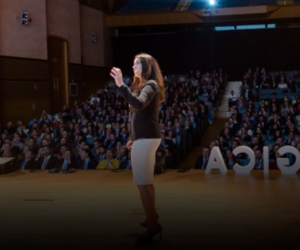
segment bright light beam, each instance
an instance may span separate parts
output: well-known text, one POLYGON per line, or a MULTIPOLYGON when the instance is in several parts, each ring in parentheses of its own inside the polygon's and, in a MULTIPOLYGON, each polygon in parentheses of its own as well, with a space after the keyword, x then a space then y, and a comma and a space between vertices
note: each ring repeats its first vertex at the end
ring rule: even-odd
POLYGON ((214 0, 210 0, 209 3, 211 5, 215 5, 215 1, 214 0))

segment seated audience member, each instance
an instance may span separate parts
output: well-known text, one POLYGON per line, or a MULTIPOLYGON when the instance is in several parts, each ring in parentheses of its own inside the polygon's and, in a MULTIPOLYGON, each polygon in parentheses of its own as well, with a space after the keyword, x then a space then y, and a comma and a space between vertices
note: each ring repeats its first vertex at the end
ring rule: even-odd
POLYGON ((175 169, 176 167, 176 163, 175 165, 174 159, 171 154, 169 149, 167 147, 164 151, 165 160, 165 164, 167 169, 175 169))
POLYGON ((192 136, 193 134, 193 127, 191 126, 189 121, 187 119, 185 122, 185 126, 184 127, 186 136, 192 136))
POLYGON ((77 164, 75 159, 72 155, 71 151, 68 149, 63 153, 62 158, 57 161, 56 168, 63 170, 68 170, 73 168, 77 168, 77 164))
POLYGON ((115 159, 119 160, 121 163, 121 160, 125 157, 127 157, 127 152, 128 148, 127 150, 126 145, 122 145, 121 144, 121 142, 118 142, 117 145, 116 151, 117 150, 115 159), (120 145, 122 146, 118 147, 120 145))
POLYGON ((117 140, 122 142, 122 145, 126 145, 128 136, 127 131, 125 127, 123 127, 121 132, 118 137, 117 140))
POLYGON ((278 139, 277 137, 276 144, 277 144, 281 147, 285 146, 283 144, 283 139, 284 138, 280 137, 278 139))
POLYGON ((277 158, 281 158, 281 155, 279 153, 279 149, 277 149, 274 154, 275 154, 275 156, 274 160, 270 161, 269 164, 269 169, 278 169, 277 160, 277 158))
POLYGON ((120 161, 115 159, 113 159, 113 150, 111 149, 107 149, 106 154, 106 159, 100 161, 96 169, 100 170, 104 170, 105 169, 110 170, 119 169, 120 165, 120 161))
POLYGON ((173 130, 169 130, 167 135, 166 138, 166 139, 174 141, 173 142, 175 147, 176 142, 176 138, 175 138, 173 130))
POLYGON ((105 151, 106 153, 106 148, 104 146, 100 146, 99 149, 99 151, 96 156, 97 163, 101 162, 100 161, 105 159, 106 158, 106 154, 105 151))
POLYGON ((251 89, 249 89, 249 84, 248 86, 247 84, 246 89, 242 96, 246 102, 253 101, 254 97, 253 93, 251 89))
POLYGON ((57 162, 57 158, 55 156, 51 155, 51 148, 48 146, 44 146, 43 149, 43 157, 41 157, 38 159, 36 167, 39 169, 45 170, 46 169, 51 169, 55 168, 56 162, 57 162))
POLYGON ((207 164, 209 159, 210 153, 210 148, 208 147, 204 147, 202 153, 203 154, 199 156, 196 161, 194 168, 197 169, 206 169, 207 164))
POLYGON ((42 147, 40 147, 38 151, 38 153, 35 157, 35 161, 37 162, 42 158, 44 157, 44 148, 42 147))
POLYGON ((59 154, 56 155, 57 159, 62 159, 65 152, 69 149, 66 145, 62 145, 60 148, 59 154))
POLYGON ((284 141, 284 145, 289 145, 295 147, 296 145, 295 135, 294 131, 290 131, 292 132, 289 132, 289 134, 288 138, 284 141))
POLYGON ((232 106, 236 105, 237 103, 237 96, 235 95, 233 90, 231 90, 230 94, 226 97, 228 97, 228 111, 231 111, 232 106))
POLYGON ((27 151, 25 154, 25 156, 23 160, 22 159, 17 161, 17 166, 19 170, 27 170, 36 169, 36 163, 34 159, 32 151, 28 150, 27 151))
POLYGON ((2 133, 7 133, 9 136, 15 133, 16 132, 16 128, 14 127, 13 126, 12 122, 10 122, 12 121, 8 122, 6 127, 2 129, 2 133))
POLYGON ((108 148, 108 146, 110 142, 110 134, 108 132, 108 130, 103 141, 102 142, 103 145, 108 148))
POLYGON ((269 159, 271 160, 275 160, 276 158, 276 154, 275 156, 276 151, 280 148, 280 145, 276 144, 274 144, 273 147, 271 147, 269 154, 269 159))
POLYGON ((235 119, 238 125, 241 124, 242 120, 242 115, 243 114, 239 113, 239 109, 238 108, 234 108, 233 110, 232 117, 235 117, 235 119))
POLYGON ((173 130, 173 127, 172 122, 170 119, 167 123, 167 126, 165 126, 166 133, 167 133, 171 130, 173 130))
POLYGON ((50 134, 46 134, 45 137, 45 138, 48 142, 48 144, 50 148, 54 148, 55 144, 55 143, 51 135, 50 134))
POLYGON ((176 138, 177 138, 181 141, 186 139, 186 135, 185 131, 186 133, 185 129, 181 128, 180 122, 176 122, 175 125, 174 131, 176 138))
POLYGON ((14 148, 18 148, 17 152, 18 151, 17 155, 18 154, 20 154, 20 151, 21 153, 24 147, 24 145, 22 141, 21 143, 21 138, 19 134, 17 133, 15 133, 12 141, 11 148, 13 152, 14 148))
POLYGON ((91 153, 97 161, 98 162, 99 162, 98 157, 99 151, 100 153, 100 148, 101 144, 99 140, 98 139, 93 141, 95 142, 93 143, 94 147, 91 149, 91 153))
POLYGON ((107 148, 110 149, 116 148, 116 145, 117 141, 115 139, 115 134, 111 133, 113 134, 110 134, 109 138, 110 138, 108 143, 107 144, 107 148))
POLYGON ((97 165, 97 163, 95 159, 91 157, 91 154, 89 149, 85 148, 81 150, 80 155, 80 160, 77 167, 80 169, 88 170, 93 169, 95 169, 97 165))
POLYGON ((278 85, 277 88, 282 89, 287 89, 288 87, 286 83, 283 82, 285 81, 281 81, 278 85))
POLYGON ((234 120, 231 116, 229 119, 229 127, 230 133, 231 135, 235 135, 239 129, 239 128, 238 124, 234 123, 234 120))
POLYGON ((236 108, 240 111, 245 109, 246 108, 242 98, 239 98, 237 104, 236 103, 236 108))
POLYGON ((29 138, 26 144, 26 145, 28 148, 28 149, 32 151, 33 155, 37 155, 38 153, 38 149, 39 151, 38 144, 37 146, 36 142, 34 138, 29 138))
POLYGON ((53 154, 59 154, 60 152, 61 146, 66 146, 68 148, 70 147, 67 142, 66 138, 62 137, 60 140, 60 142, 54 147, 53 154))
POLYGON ((232 150, 231 149, 227 149, 226 151, 226 155, 225 162, 227 169, 233 169, 233 168, 236 163, 240 164, 240 161, 236 160, 236 158, 233 154, 232 150))
POLYGON ((229 147, 229 143, 225 141, 223 136, 219 136, 219 146, 222 152, 222 150, 228 148, 229 147))
POLYGON ((174 142, 172 141, 174 140, 167 139, 164 133, 161 133, 161 141, 160 145, 164 147, 164 148, 168 148, 170 151, 174 150, 175 146, 174 142))
POLYGON ((120 169, 131 169, 131 151, 129 151, 126 147, 125 154, 120 161, 120 169))
POLYGON ((9 143, 4 143, 1 149, 0 156, 1 157, 13 157, 11 150, 11 144, 9 143))
POLYGON ((255 162, 254 169, 263 169, 263 165, 262 150, 260 148, 256 148, 255 151, 255 162))
POLYGON ((240 133, 241 139, 243 142, 251 142, 251 138, 248 134, 247 132, 247 128, 246 127, 242 127, 241 130, 241 135, 240 133))

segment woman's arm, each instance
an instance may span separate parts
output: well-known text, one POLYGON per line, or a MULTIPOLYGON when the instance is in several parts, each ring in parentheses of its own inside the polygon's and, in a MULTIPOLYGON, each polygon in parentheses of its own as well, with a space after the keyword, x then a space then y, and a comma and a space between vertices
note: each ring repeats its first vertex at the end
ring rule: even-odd
POLYGON ((127 102, 137 110, 141 110, 148 106, 148 105, 152 100, 157 93, 158 91, 158 85, 153 82, 149 82, 144 85, 139 96, 137 96, 133 94, 128 86, 124 84, 121 85, 118 90, 122 96, 126 99, 127 102))

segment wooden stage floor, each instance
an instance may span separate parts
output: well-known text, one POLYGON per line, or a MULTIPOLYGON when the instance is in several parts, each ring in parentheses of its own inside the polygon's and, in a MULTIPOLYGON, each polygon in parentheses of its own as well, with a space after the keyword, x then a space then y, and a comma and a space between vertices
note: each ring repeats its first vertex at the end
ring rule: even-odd
POLYGON ((163 229, 163 241, 159 242, 157 237, 149 246, 135 243, 135 236, 146 230, 138 225, 144 218, 137 189, 133 183, 131 171, 118 172, 87 170, 82 170, 69 175, 57 174, 50 174, 46 172, 34 173, 22 171, 0 176, 0 249, 30 249, 123 249, 278 249, 300 249, 300 175, 284 176, 278 171, 271 171, 269 176, 264 176, 262 171, 256 171, 244 176, 236 176, 232 170, 225 176, 215 173, 206 176, 203 170, 192 170, 186 173, 178 173, 174 169, 154 178, 157 196, 157 209, 163 229))

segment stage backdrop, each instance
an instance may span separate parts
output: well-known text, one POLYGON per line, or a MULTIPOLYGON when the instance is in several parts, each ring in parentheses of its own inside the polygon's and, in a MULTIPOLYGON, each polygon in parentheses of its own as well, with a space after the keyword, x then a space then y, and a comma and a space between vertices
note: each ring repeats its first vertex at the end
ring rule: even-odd
POLYGON ((200 69, 202 72, 206 70, 216 69, 222 67, 229 75, 229 80, 241 80, 243 72, 249 67, 266 67, 267 71, 276 70, 292 70, 296 69, 300 70, 300 62, 299 58, 300 54, 299 46, 300 42, 300 29, 280 29, 276 29, 229 31, 222 31, 186 32, 170 34, 158 34, 122 36, 112 37, 114 56, 114 65, 123 69, 124 73, 132 74, 132 63, 134 55, 140 52, 145 52, 154 56, 158 61, 164 74, 172 74, 177 73, 186 74, 192 69, 200 69))

